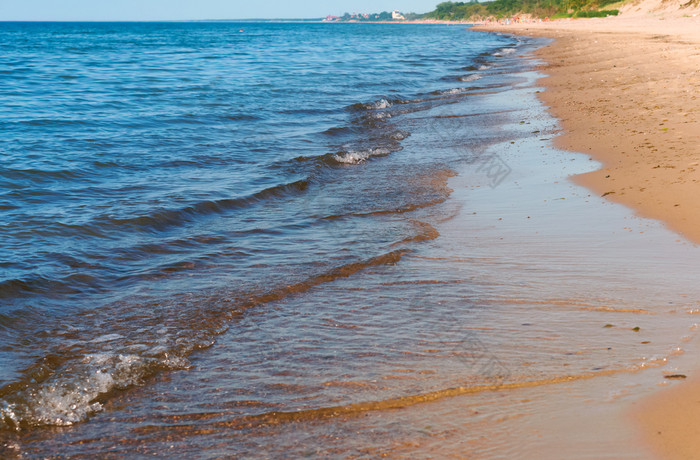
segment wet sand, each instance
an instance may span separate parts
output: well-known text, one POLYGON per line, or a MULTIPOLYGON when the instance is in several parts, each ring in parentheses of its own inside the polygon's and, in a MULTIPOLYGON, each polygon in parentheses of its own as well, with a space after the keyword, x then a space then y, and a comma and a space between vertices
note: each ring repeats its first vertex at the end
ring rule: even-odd
MULTIPOLYGON (((640 216, 657 219, 695 243, 700 243, 700 103, 700 18, 694 10, 662 11, 647 1, 627 10, 620 17, 504 26, 481 26, 477 29, 554 38, 553 43, 538 53, 547 64, 543 70, 549 76, 541 81, 548 90, 540 95, 554 116, 561 120, 563 131, 556 141, 557 147, 587 154, 604 165, 601 169, 577 176, 573 179, 599 195, 632 208, 640 216)), ((662 458, 700 458, 700 402, 700 374, 692 375, 697 366, 691 358, 700 348, 696 341, 688 345, 687 356, 676 365, 688 379, 679 377, 671 387, 638 402, 631 416, 641 429, 640 440, 662 458)))
POLYGON ((700 243, 700 160, 700 119, 698 115, 700 82, 700 17, 657 18, 653 17, 613 18, 502 26, 496 30, 555 38, 552 45, 540 51, 540 56, 549 63, 544 70, 550 76, 541 82, 549 89, 540 96, 561 121, 565 132, 556 140, 559 147, 588 154, 605 165, 602 169, 578 177, 577 181, 609 199, 629 206, 643 216, 661 220, 696 243, 700 243))

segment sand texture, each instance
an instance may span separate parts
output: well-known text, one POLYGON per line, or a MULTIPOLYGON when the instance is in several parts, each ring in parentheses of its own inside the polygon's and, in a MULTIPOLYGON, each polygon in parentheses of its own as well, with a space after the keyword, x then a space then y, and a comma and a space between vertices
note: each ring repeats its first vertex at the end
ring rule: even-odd
MULTIPOLYGON (((554 43, 538 52, 544 63, 543 72, 549 76, 540 81, 548 89, 540 95, 554 115, 561 120, 563 131, 557 140, 558 147, 584 153, 603 164, 602 169, 575 177, 576 181, 599 195, 632 208, 641 216, 657 219, 695 243, 700 243, 700 89, 700 15, 698 10, 645 0, 625 9, 622 15, 614 18, 569 20, 528 24, 479 26, 478 29, 554 38, 554 43)), ((690 378, 680 380, 641 403, 632 416, 640 428, 640 436, 660 458, 683 459, 700 458, 700 373, 690 378)))
POLYGON ((576 181, 600 195, 633 208, 642 216, 662 220, 671 228, 700 244, 700 99, 700 17, 661 17, 631 15, 604 19, 588 19, 508 26, 487 26, 491 29, 555 38, 554 43, 539 53, 547 63, 543 70, 548 76, 542 82, 548 89, 541 97, 561 121, 564 132, 557 140, 558 147, 588 154, 603 164, 603 169, 576 177, 576 181))

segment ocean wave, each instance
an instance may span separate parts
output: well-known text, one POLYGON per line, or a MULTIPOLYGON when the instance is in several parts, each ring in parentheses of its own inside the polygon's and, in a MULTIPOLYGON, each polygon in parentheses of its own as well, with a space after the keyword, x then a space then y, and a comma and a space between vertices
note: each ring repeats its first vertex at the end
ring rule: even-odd
POLYGON ((385 109, 393 106, 393 103, 389 101, 386 99, 381 99, 379 100, 374 102, 366 105, 366 108, 371 109, 385 109))
POLYGON ((403 99, 397 98, 381 98, 374 101, 358 103, 349 106, 349 109, 357 111, 358 110, 381 110, 390 108, 398 104, 404 104, 412 102, 403 99))
POLYGON ((390 154, 392 150, 385 148, 374 148, 365 150, 344 152, 333 155, 333 159, 338 163, 345 164, 358 164, 364 162, 372 157, 385 156, 390 154))
POLYGON ((82 169, 68 170, 17 169, 15 168, 6 168, 0 167, 0 177, 5 178, 11 181, 29 181, 37 183, 57 182, 83 180, 90 176, 90 172, 82 169))
POLYGON ((95 223, 101 227, 108 227, 113 230, 126 229, 146 232, 161 231, 167 228, 181 225, 201 217, 213 214, 222 214, 228 211, 249 206, 259 202, 300 192, 306 189, 308 185, 307 180, 300 180, 291 183, 283 184, 268 188, 244 197, 230 199, 212 200, 205 200, 180 209, 162 209, 146 215, 121 219, 114 219, 110 217, 98 218, 95 223))
POLYGON ((443 96, 455 95, 464 93, 470 90, 470 88, 451 88, 451 89, 435 91, 434 95, 445 95, 443 96))
MULTIPOLYGON (((109 262, 105 262, 105 254, 99 243, 95 248, 84 248, 80 251, 60 253, 43 252, 44 266, 25 265, 7 272, 5 277, 0 277, 0 303, 7 300, 7 308, 13 301, 39 296, 47 299, 76 298, 109 291, 111 283, 125 281, 135 276, 130 267, 126 272, 123 265, 147 259, 155 254, 181 253, 191 248, 212 244, 210 237, 204 245, 195 237, 164 239, 153 242, 116 247, 110 242, 109 262), (120 264, 118 270, 110 269, 114 263, 120 264)), ((181 208, 155 210, 147 214, 119 218, 107 215, 102 215, 82 223, 70 224, 54 221, 26 221, 21 225, 26 228, 11 229, 14 238, 19 241, 30 237, 83 239, 113 241, 123 234, 148 233, 161 236, 161 232, 215 215, 223 215, 236 210, 303 193, 308 187, 308 180, 301 180, 289 183, 277 185, 240 198, 201 201, 181 208)), ((184 265, 171 262, 158 272, 174 273, 182 270, 184 265)), ((151 277, 153 265, 148 272, 151 277)))
MULTIPOLYGON (((109 215, 99 215, 89 221, 79 224, 66 224, 58 221, 44 222, 41 228, 30 230, 32 234, 47 237, 74 237, 78 238, 88 236, 100 238, 111 238, 115 236, 115 232, 136 232, 153 233, 184 225, 210 215, 223 214, 238 209, 246 208, 265 201, 301 193, 308 187, 308 180, 299 180, 294 182, 277 185, 246 196, 236 198, 198 201, 182 208, 170 209, 165 208, 155 209, 147 214, 120 218, 109 215)), ((0 296, 4 289, 0 286, 0 296)))
POLYGON ((469 82, 478 80, 484 77, 480 74, 471 74, 473 75, 463 76, 458 78, 459 81, 465 82, 469 82))
POLYGON ((368 114, 368 117, 377 120, 381 120, 389 118, 393 117, 392 116, 392 114, 388 112, 375 112, 368 114))
POLYGON ((393 105, 388 99, 382 98, 377 100, 364 103, 357 103, 350 106, 351 109, 356 110, 377 110, 389 108, 393 105))
MULTIPOLYGON (((301 156, 297 157, 277 163, 274 167, 285 168, 293 168, 298 169, 301 165, 312 168, 316 166, 326 166, 334 167, 339 165, 354 164, 360 163, 367 160, 372 157, 385 156, 401 149, 400 142, 411 135, 408 131, 396 129, 381 132, 379 138, 371 138, 369 143, 376 146, 364 148, 360 147, 353 148, 341 147, 344 149, 334 153, 328 153, 316 156, 301 156)), ((333 137, 341 137, 356 134, 356 130, 352 128, 347 127, 343 128, 333 128, 323 133, 333 137)))
POLYGON ((488 70, 492 68, 492 66, 484 64, 480 64, 482 65, 472 65, 465 67, 464 67, 459 70, 466 71, 483 71, 488 70))
POLYGON ((250 114, 244 113, 245 114, 240 114, 224 115, 222 118, 235 121, 255 121, 262 120, 262 118, 258 116, 250 114))
POLYGON ((90 290, 98 290, 98 279, 87 275, 72 275, 59 279, 51 279, 41 275, 35 275, 30 275, 22 279, 11 279, 0 282, 0 299, 7 299, 27 296, 32 294, 41 293, 53 296, 59 295, 76 294, 90 290))
POLYGON ((499 56, 499 57, 508 55, 512 54, 516 51, 516 47, 504 47, 506 48, 502 48, 497 51, 493 53, 493 56, 499 56))
MULTIPOLYGON (((305 291, 319 285, 350 276, 369 267, 394 264, 401 260, 406 250, 399 249, 370 258, 338 266, 312 276, 294 284, 281 286, 259 293, 241 293, 238 302, 234 301, 229 292, 203 310, 188 308, 192 300, 186 297, 168 304, 130 305, 116 304, 98 312, 87 312, 70 317, 74 324, 63 321, 52 329, 43 327, 41 337, 48 337, 62 353, 46 355, 21 373, 21 377, 0 387, 0 431, 16 431, 38 426, 69 426, 86 420, 94 414, 104 409, 104 404, 121 391, 144 384, 149 379, 160 373, 190 367, 189 356, 194 351, 212 346, 214 338, 227 330, 227 321, 243 311, 305 291)), ((6 315, 0 317, 3 323, 11 322, 11 318, 6 315)))
POLYGON ((410 136, 410 133, 406 131, 401 130, 397 130, 392 132, 387 136, 390 138, 394 140, 400 141, 405 139, 410 136))
POLYGON ((22 327, 36 323, 46 316, 46 312, 42 309, 29 305, 28 305, 18 309, 1 313, 0 314, 0 330, 15 330, 22 327))
POLYGON ((103 409, 103 403, 97 399, 101 396, 117 390, 123 390, 143 383, 144 379, 154 374, 159 370, 185 368, 189 365, 186 359, 166 355, 160 358, 150 358, 131 354, 109 353, 86 354, 80 360, 59 374, 37 384, 26 383, 22 390, 0 400, 0 429, 17 430, 31 426, 51 425, 56 426, 69 426, 85 420, 91 415, 103 409))
POLYGON ((93 126, 97 123, 89 121, 77 119, 64 119, 42 118, 38 118, 36 119, 22 120, 17 123, 31 126, 44 127, 48 127, 55 126, 60 127, 93 126))

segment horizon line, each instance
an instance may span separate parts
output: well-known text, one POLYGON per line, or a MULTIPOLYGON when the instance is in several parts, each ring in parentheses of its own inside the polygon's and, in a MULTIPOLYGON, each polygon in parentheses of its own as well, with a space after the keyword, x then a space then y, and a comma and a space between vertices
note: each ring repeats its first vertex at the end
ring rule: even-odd
POLYGON ((324 17, 320 17, 318 18, 241 18, 219 19, 120 19, 116 20, 100 19, 24 19, 0 20, 0 23, 15 22, 234 22, 238 21, 242 22, 265 21, 309 21, 326 19, 324 17))

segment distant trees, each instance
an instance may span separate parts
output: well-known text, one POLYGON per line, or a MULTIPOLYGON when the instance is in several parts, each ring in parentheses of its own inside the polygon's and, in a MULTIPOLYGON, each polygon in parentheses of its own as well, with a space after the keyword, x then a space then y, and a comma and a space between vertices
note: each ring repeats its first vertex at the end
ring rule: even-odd
POLYGON ((443 20, 461 20, 488 14, 487 3, 482 4, 474 0, 467 3, 463 2, 443 2, 437 5, 435 10, 425 15, 428 18, 443 20))
POLYGON ((374 21, 375 20, 381 21, 392 20, 392 15, 390 12, 384 11, 383 12, 376 14, 371 14, 370 17, 371 19, 374 15, 375 17, 374 21))
POLYGON ((529 14, 536 17, 571 16, 584 17, 612 15, 616 15, 618 10, 600 11, 594 11, 601 7, 619 1, 617 0, 494 0, 481 3, 474 0, 467 3, 447 1, 438 4, 435 10, 424 15, 427 18, 442 20, 474 20, 491 16, 499 18, 523 14, 529 14))
MULTIPOLYGON (((509 17, 522 14, 527 14, 537 17, 593 17, 619 14, 617 10, 599 10, 603 7, 620 0, 493 0, 481 2, 477 0, 470 0, 466 2, 460 2, 446 1, 439 3, 433 11, 425 14, 408 13, 404 15, 408 20, 425 18, 429 19, 458 21, 479 20, 491 17, 498 18, 509 17)), ((345 21, 392 21, 392 13, 384 11, 380 13, 366 14, 351 14, 346 12, 339 20, 345 21)))

